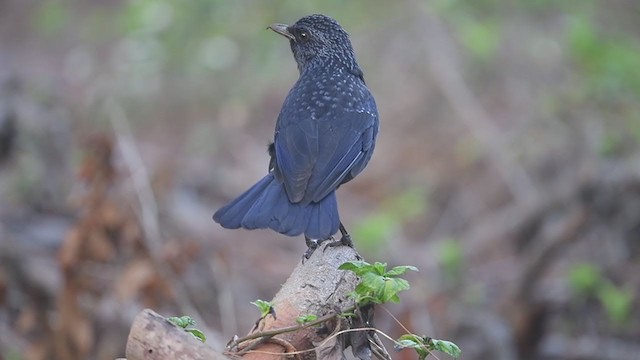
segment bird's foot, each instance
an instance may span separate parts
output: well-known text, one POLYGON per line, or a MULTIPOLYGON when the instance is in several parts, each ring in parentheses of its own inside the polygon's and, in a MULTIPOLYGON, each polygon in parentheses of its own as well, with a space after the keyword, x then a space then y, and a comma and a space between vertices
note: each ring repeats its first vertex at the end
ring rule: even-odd
POLYGON ((316 239, 312 239, 306 236, 305 237, 305 242, 307 246, 308 247, 306 251, 303 255, 303 259, 302 260, 303 262, 308 259, 319 246, 321 243, 327 240, 333 240, 333 236, 327 239, 320 240, 316 239))
POLYGON ((353 248, 354 246, 353 242, 350 235, 342 223, 340 223, 339 228, 340 231, 342 236, 340 240, 335 242, 328 245, 329 246, 333 247, 342 245, 347 246, 353 248))
MULTIPOLYGON (((330 247, 343 246, 347 246, 355 250, 354 245, 352 239, 350 235, 347 231, 342 223, 340 223, 340 225, 339 229, 341 233, 342 237, 341 236, 340 240, 334 241, 328 244, 327 245, 324 249, 325 250, 330 247)), ((358 255, 356 251, 356 256, 358 260, 362 259, 359 254, 358 255)))
POLYGON ((343 234, 343 236, 338 240, 330 242, 332 243, 327 244, 327 247, 346 246, 353 248, 354 245, 352 240, 350 234, 343 234))

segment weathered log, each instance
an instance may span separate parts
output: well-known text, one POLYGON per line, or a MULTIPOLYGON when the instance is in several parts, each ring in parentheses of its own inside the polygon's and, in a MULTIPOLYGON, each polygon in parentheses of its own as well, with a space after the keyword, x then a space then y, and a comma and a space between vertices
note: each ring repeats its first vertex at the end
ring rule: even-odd
POLYGON ((136 317, 131 328, 126 348, 126 356, 128 360, 146 360, 165 359, 202 360, 207 359, 212 360, 223 359, 227 359, 220 351, 212 348, 208 345, 197 340, 193 336, 182 329, 176 326, 163 317, 149 309, 146 309, 139 313, 136 317))
MULTIPOLYGON (((355 249, 345 246, 329 247, 326 241, 308 259, 298 265, 272 301, 274 313, 258 320, 248 336, 257 335, 274 330, 298 325, 296 321, 299 316, 312 314, 320 317, 354 307, 354 301, 347 295, 353 291, 357 283, 357 277, 351 272, 337 269, 344 262, 359 259, 355 249)), ((317 327, 309 327, 294 331, 243 342, 235 342, 232 349, 215 349, 198 341, 192 336, 154 312, 148 309, 141 312, 134 320, 127 343, 126 354, 128 360, 179 359, 183 360, 218 359, 226 359, 225 353, 230 356, 247 351, 242 355, 247 359, 281 359, 283 354, 298 351, 311 350, 323 338, 316 333, 317 327)), ((297 357, 307 359, 315 359, 315 351, 309 351, 297 357)))

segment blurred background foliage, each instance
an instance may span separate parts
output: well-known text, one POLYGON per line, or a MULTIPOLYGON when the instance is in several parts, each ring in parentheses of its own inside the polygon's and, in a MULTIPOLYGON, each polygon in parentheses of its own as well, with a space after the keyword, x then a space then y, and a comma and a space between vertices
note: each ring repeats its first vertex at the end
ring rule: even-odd
MULTIPOLYGON (((422 272, 410 275, 413 288, 392 311, 411 331, 458 342, 467 359, 635 359, 640 351, 640 245, 640 3, 634 0, 476 0, 384 1, 380 0, 280 1, 153 0, 107 1, 52 0, 32 1, 0 1, 0 359, 111 359, 123 355, 127 325, 142 307, 150 306, 166 315, 193 315, 214 344, 246 331, 257 317, 249 301, 271 297, 304 252, 304 242, 264 231, 227 231, 210 221, 212 212, 261 177, 268 167, 266 150, 281 103, 298 74, 286 41, 264 29, 273 22, 292 23, 305 14, 324 13, 337 19, 350 35, 381 114, 381 131, 376 153, 366 172, 339 191, 341 215, 366 260, 418 266, 422 272)), ((382 313, 378 325, 394 337, 403 330, 382 313)))

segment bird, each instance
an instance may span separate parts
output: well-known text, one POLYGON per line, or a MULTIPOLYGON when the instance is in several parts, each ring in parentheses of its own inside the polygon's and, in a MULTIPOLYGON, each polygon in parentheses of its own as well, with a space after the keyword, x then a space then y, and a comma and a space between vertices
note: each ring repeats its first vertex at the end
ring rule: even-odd
POLYGON ((224 228, 233 229, 241 228, 252 229, 269 228, 279 233, 290 236, 304 235, 308 249, 306 259, 320 243, 333 237, 340 230, 342 237, 331 246, 343 244, 353 247, 351 237, 340 220, 335 192, 338 187, 354 179, 366 166, 372 157, 379 128, 379 117, 376 103, 364 80, 363 72, 357 62, 349 35, 335 19, 321 14, 304 16, 292 25, 274 23, 267 28, 289 40, 291 50, 299 71, 299 77, 287 95, 277 118, 273 140, 268 146, 269 163, 267 175, 235 199, 215 212, 212 218, 224 228))

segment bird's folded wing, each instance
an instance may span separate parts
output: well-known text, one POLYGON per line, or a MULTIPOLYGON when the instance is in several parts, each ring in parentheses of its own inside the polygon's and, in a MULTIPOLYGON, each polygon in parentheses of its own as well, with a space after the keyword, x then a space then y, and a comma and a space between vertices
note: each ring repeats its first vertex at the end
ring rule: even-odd
POLYGON ((339 186, 345 178, 352 178, 363 169, 369 159, 373 146, 377 123, 377 115, 373 112, 343 111, 339 113, 330 112, 318 120, 308 119, 289 123, 279 129, 275 140, 276 156, 276 173, 278 177, 284 184, 290 201, 306 203, 320 201, 339 186))
POLYGON ((318 130, 314 120, 310 118, 306 118, 295 122, 285 122, 286 125, 279 128, 277 132, 274 140, 276 160, 275 169, 276 177, 284 184, 287 195, 289 199, 292 203, 298 203, 303 199, 307 186, 308 181, 312 174, 315 161, 318 155, 318 130))

